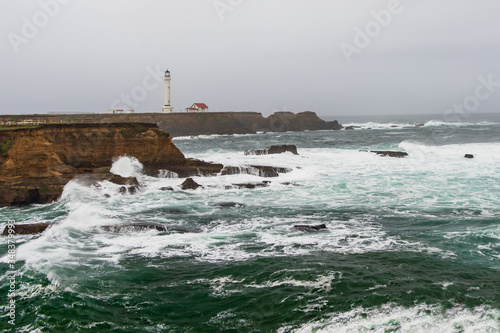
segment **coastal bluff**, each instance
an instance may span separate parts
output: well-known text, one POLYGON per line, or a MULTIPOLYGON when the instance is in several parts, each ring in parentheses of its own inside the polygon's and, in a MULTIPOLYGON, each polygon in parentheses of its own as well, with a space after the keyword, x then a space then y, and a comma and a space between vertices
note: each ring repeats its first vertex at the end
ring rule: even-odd
POLYGON ((45 124, 0 130, 0 206, 21 205, 50 202, 59 198, 66 183, 76 176, 80 176, 90 182, 98 180, 109 179, 113 176, 109 171, 115 158, 126 155, 136 157, 144 166, 144 173, 156 177, 161 170, 170 170, 182 176, 197 174, 214 174, 220 172, 222 165, 187 159, 173 143, 170 134, 159 129, 156 124, 144 123, 112 123, 108 124, 76 123, 74 124, 45 124))
POLYGON ((279 132, 313 130, 339 130, 343 128, 337 121, 324 121, 313 112, 307 111, 295 114, 291 112, 277 112, 267 117, 257 112, 218 112, 196 113, 163 113, 99 114, 57 114, 35 115, 6 115, 0 116, 0 122, 14 122, 33 121, 41 123, 114 123, 131 122, 154 123, 163 131, 167 132, 174 137, 183 136, 209 135, 218 134, 254 134, 258 132, 279 132))

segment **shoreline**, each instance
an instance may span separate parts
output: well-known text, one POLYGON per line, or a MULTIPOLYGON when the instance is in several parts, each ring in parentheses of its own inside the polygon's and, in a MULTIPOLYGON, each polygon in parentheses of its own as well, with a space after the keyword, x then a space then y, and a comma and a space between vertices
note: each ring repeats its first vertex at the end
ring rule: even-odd
POLYGON ((336 121, 324 121, 313 112, 307 111, 299 113, 283 112, 277 112, 267 117, 257 112, 218 112, 196 113, 143 113, 121 114, 59 114, 27 115, 0 115, 0 124, 9 125, 22 125, 56 123, 125 123, 129 122, 154 123, 163 131, 170 133, 173 137, 221 134, 255 134, 259 132, 276 132, 318 130, 339 130, 344 127, 336 121))

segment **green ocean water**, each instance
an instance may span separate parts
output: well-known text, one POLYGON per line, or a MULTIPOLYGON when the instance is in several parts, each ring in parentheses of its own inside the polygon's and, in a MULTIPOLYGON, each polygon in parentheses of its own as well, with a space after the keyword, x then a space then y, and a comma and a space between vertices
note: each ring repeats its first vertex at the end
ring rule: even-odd
MULTIPOLYGON (((53 204, 0 209, 1 228, 10 220, 18 222, 48 222, 56 224, 41 235, 16 237, 15 325, 10 325, 9 308, 1 307, 0 326, 4 331, 33 332, 467 332, 500 332, 500 124, 492 121, 451 124, 432 121, 419 128, 410 123, 354 123, 370 130, 267 133, 253 135, 176 138, 173 142, 188 156, 235 166, 268 165, 288 167, 292 172, 268 179, 248 174, 195 178, 206 188, 193 191, 160 191, 161 186, 177 187, 184 179, 147 177, 141 174, 139 162, 125 157, 114 163, 113 172, 137 176, 144 185, 138 195, 120 195, 118 186, 103 182, 99 188, 75 182, 68 184, 61 200, 53 204), (273 144, 296 144, 300 155, 244 156, 244 150, 266 147, 273 144), (168 226, 170 231, 106 232, 99 225, 153 223, 168 226), (389 150, 407 151, 410 155, 403 159, 383 157, 359 150, 389 150), (226 189, 230 184, 271 180, 269 187, 253 189, 226 189), (305 232, 292 227, 298 224, 316 225, 325 223, 328 229, 317 232, 305 232), (216 205, 229 202, 241 204, 235 207, 221 208, 216 205), (466 153, 474 154, 475 159, 464 159, 466 153)), ((7 264, 7 239, 3 237, 0 244, 0 293, 6 306, 8 301, 10 268, 7 264)))

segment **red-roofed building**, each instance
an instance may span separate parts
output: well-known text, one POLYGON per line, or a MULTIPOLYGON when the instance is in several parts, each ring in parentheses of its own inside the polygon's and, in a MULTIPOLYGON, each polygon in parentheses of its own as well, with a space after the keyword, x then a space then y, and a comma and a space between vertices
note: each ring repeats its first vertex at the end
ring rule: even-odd
POLYGON ((195 103, 190 107, 185 109, 186 112, 208 112, 208 106, 204 103, 195 103))

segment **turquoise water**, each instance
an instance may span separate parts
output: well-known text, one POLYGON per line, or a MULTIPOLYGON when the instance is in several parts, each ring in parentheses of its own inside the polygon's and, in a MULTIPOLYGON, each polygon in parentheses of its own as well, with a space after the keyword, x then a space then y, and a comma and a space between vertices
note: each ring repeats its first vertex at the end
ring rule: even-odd
MULTIPOLYGON (((292 172, 268 179, 246 174, 195 179, 206 188, 193 191, 159 191, 164 186, 177 187, 184 179, 147 177, 141 174, 139 164, 131 158, 123 158, 112 168, 117 174, 137 176, 144 185, 138 195, 120 195, 118 186, 105 182, 99 187, 89 187, 77 182, 68 184, 60 201, 47 205, 0 209, 1 227, 10 219, 19 222, 49 222, 57 224, 42 235, 16 237, 16 326, 9 324, 8 309, 2 308, 0 324, 6 331, 75 332, 500 332, 500 124, 493 122, 453 124, 430 122, 418 128, 405 123, 353 123, 372 130, 306 132, 300 133, 263 133, 254 135, 177 138, 173 141, 187 156, 237 166, 261 164, 288 167, 292 172), (169 232, 150 231, 113 233, 104 231, 98 226, 146 222, 171 227, 169 232), (272 144, 296 144, 300 155, 244 156, 243 150, 266 147, 272 144), (362 150, 402 150, 411 154, 405 159, 382 157, 362 150), (271 180, 270 187, 252 189, 226 189, 230 184, 271 180), (294 224, 324 224, 329 229, 312 233, 295 230, 294 224), (219 208, 215 204, 225 202, 241 203, 239 207, 219 208), (475 159, 463 159, 465 153, 475 154, 475 159)), ((0 290, 4 301, 9 290, 6 237, 1 237, 0 290)))

